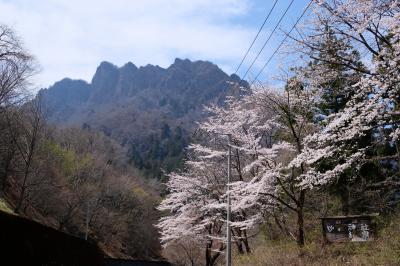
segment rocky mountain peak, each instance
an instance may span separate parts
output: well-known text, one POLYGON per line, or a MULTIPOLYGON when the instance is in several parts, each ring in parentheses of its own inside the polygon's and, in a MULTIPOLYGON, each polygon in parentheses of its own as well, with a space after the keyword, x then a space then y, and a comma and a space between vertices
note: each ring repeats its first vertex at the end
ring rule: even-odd
POLYGON ((174 158, 174 165, 181 158, 184 146, 196 121, 201 120, 205 115, 202 111, 202 107, 213 103, 224 105, 224 99, 229 95, 237 96, 240 92, 230 84, 241 80, 238 76, 229 76, 216 65, 207 61, 192 61, 178 58, 166 69, 156 65, 149 65, 138 67, 129 62, 120 67, 105 61, 98 66, 91 83, 67 79, 58 82, 48 89, 41 91, 47 107, 51 107, 51 114, 48 118, 50 122, 80 126, 87 125, 102 132, 127 146, 130 154, 137 167, 154 174, 157 169, 165 167, 164 159, 168 157, 174 158), (168 132, 181 132, 178 134, 164 134, 166 127, 168 132), (153 160, 152 164, 146 165, 142 162, 153 160))
POLYGON ((127 70, 134 71, 138 69, 136 65, 131 62, 129 62, 127 63, 120 68, 122 70, 127 70))

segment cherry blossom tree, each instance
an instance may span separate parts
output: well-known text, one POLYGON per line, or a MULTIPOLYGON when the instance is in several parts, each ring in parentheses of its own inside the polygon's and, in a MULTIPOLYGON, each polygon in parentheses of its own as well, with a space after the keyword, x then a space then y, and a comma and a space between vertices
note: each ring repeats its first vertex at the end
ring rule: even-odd
POLYGON ((190 160, 185 163, 185 170, 181 173, 170 173, 167 185, 170 194, 164 199, 159 207, 160 210, 169 211, 169 215, 161 219, 158 226, 161 230, 161 241, 166 245, 177 242, 181 239, 191 239, 205 247, 206 265, 214 265, 221 253, 225 248, 225 242, 222 236, 222 232, 224 225, 223 215, 225 206, 226 206, 221 196, 224 190, 225 182, 219 178, 219 170, 213 166, 212 159, 217 158, 221 159, 222 154, 215 153, 200 145, 189 147, 194 152, 193 156, 199 156, 204 160, 190 160))
POLYGON ((296 213, 298 220, 297 240, 300 246, 304 244, 304 229, 303 212, 306 190, 298 189, 296 177, 304 170, 300 167, 287 167, 292 157, 301 152, 303 139, 313 127, 310 121, 312 110, 309 105, 308 92, 295 80, 291 80, 285 90, 262 89, 252 91, 241 100, 229 99, 225 107, 208 107, 209 118, 199 125, 199 130, 206 137, 203 143, 189 146, 192 158, 186 162, 186 167, 183 173, 170 175, 170 179, 167 185, 171 192, 159 207, 164 210, 170 210, 172 214, 163 219, 159 225, 162 231, 162 241, 167 242, 197 232, 197 237, 203 240, 221 237, 221 228, 226 206, 226 186, 230 185, 232 201, 232 232, 239 251, 242 243, 248 253, 248 232, 262 222, 265 214, 280 206, 296 213), (233 170, 232 183, 226 184, 226 166, 227 134, 231 139, 231 147, 233 148, 232 165, 233 170), (211 223, 216 231, 204 231, 211 223))
POLYGON ((303 140, 313 129, 312 119, 314 110, 308 89, 295 79, 291 79, 284 90, 278 90, 263 88, 255 89, 252 94, 242 99, 242 106, 247 107, 247 111, 253 117, 245 131, 251 133, 252 138, 242 146, 247 152, 250 159, 244 167, 245 172, 251 177, 247 180, 232 183, 234 197, 236 201, 234 209, 242 209, 254 215, 237 224, 244 228, 252 228, 257 224, 263 222, 263 214, 270 212, 277 208, 282 207, 296 214, 297 218, 297 231, 296 236, 299 246, 304 245, 304 208, 306 196, 306 189, 298 186, 299 182, 298 178, 305 170, 303 166, 290 166, 289 163, 293 157, 302 152, 303 140))
POLYGON ((249 253, 248 234, 272 212, 279 208, 294 213, 297 219, 297 242, 299 246, 304 246, 304 210, 307 196, 313 189, 330 187, 341 177, 346 177, 341 181, 346 185, 367 162, 389 160, 397 162, 395 175, 384 180, 385 184, 400 184, 395 179, 399 177, 400 161, 399 125, 400 65, 400 9, 398 1, 326 0, 315 0, 312 29, 308 29, 298 38, 291 36, 297 43, 301 52, 312 62, 308 65, 295 69, 296 76, 288 79, 285 88, 275 89, 255 86, 240 99, 229 98, 224 107, 213 106, 206 108, 209 118, 199 124, 199 141, 189 147, 189 155, 182 172, 170 174, 167 186, 170 193, 160 205, 160 209, 169 212, 158 224, 165 245, 185 237, 191 237, 206 246, 206 265, 213 265, 225 247, 224 231, 226 210, 227 186, 232 200, 232 220, 230 224, 239 251, 244 248, 249 253), (229 134, 231 139, 233 176, 231 183, 227 184, 226 176, 227 144, 226 138, 229 134), (375 151, 378 145, 386 145, 398 152, 383 155, 375 151))
MULTIPOLYGON (((362 66, 353 59, 346 56, 339 60, 327 57, 317 59, 336 65, 345 66, 352 69, 357 77, 357 82, 345 86, 348 92, 349 98, 341 109, 327 116, 319 130, 314 134, 307 137, 305 141, 305 147, 302 152, 290 165, 294 166, 305 165, 307 170, 301 177, 301 186, 310 188, 331 185, 349 171, 353 179, 359 175, 361 169, 371 162, 376 162, 381 169, 383 162, 388 160, 397 161, 397 172, 383 180, 379 185, 383 187, 388 185, 393 187, 399 175, 399 138, 398 134, 399 114, 399 57, 400 53, 399 46, 400 37, 399 32, 400 7, 398 1, 316 1, 319 5, 314 23, 320 26, 329 26, 330 32, 356 47, 363 56, 363 60, 367 62, 368 67, 362 66), (398 152, 380 155, 377 148, 385 146, 398 152), (328 160, 330 165, 326 167, 328 160)), ((317 37, 311 36, 298 42, 309 49, 308 53, 312 55, 316 47, 320 47, 321 41, 321 35, 317 37)), ((314 81, 333 74, 335 69, 331 67, 325 69, 326 74, 315 75, 314 81)), ((311 87, 318 82, 311 83, 311 87)), ((314 90, 319 91, 315 85, 314 90)))

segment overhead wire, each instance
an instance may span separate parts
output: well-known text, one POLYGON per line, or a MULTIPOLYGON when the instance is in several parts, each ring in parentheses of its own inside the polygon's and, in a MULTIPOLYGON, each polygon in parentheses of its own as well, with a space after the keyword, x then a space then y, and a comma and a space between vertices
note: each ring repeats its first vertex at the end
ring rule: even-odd
POLYGON ((261 54, 271 38, 282 21, 285 16, 292 5, 294 1, 295 0, 291 0, 290 4, 288 6, 283 14, 284 15, 282 15, 267 39, 264 43, 262 47, 254 59, 251 64, 246 71, 242 78, 242 80, 245 78, 250 71, 254 64, 257 60, 261 54))
POLYGON ((258 37, 265 25, 270 16, 274 9, 278 1, 279 0, 275 0, 274 4, 273 5, 269 11, 267 15, 253 40, 243 57, 240 63, 236 69, 235 72, 236 75, 242 65, 244 61, 248 55, 251 49, 256 41, 258 37))
POLYGON ((250 85, 251 87, 254 83, 262 73, 280 49, 285 42, 288 37, 291 33, 296 27, 299 22, 305 14, 313 2, 313 0, 310 0, 308 4, 300 16, 290 30, 285 36, 284 38, 274 52, 269 58, 255 77, 251 83, 250 85))

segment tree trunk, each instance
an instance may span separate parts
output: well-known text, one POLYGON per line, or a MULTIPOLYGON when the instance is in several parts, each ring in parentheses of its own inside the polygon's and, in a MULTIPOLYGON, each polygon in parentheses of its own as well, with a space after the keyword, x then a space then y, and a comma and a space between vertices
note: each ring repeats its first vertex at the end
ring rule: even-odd
MULTIPOLYGON (((7 156, 4 160, 4 171, 1 178, 0 196, 5 194, 6 187, 9 174, 9 173, 11 169, 11 164, 14 157, 15 152, 14 148, 11 152, 7 153, 7 156)), ((13 145, 13 144, 14 143, 10 144, 13 145)))
POLYGON ((216 253, 213 257, 212 255, 211 261, 209 266, 211 266, 215 265, 215 263, 220 254, 221 253, 216 253))
POLYGON ((30 162, 29 162, 25 170, 23 182, 21 189, 21 191, 19 197, 18 202, 14 210, 15 213, 19 213, 21 207, 25 196, 26 184, 28 178, 29 172, 29 170, 30 162))
POLYGON ((400 141, 397 141, 396 144, 396 148, 397 152, 398 162, 397 161, 398 165, 398 173, 400 173, 400 141))
POLYGON ((345 184, 343 184, 340 193, 341 203, 342 207, 342 211, 343 215, 348 215, 349 213, 349 189, 347 185, 345 184))
MULTIPOLYGON (((216 261, 220 255, 220 252, 216 252, 213 256, 212 253, 212 241, 211 241, 207 244, 206 249, 206 266, 214 266, 216 261)), ((219 250, 222 251, 223 249, 223 247, 222 244, 219 250)))
POLYGON ((243 242, 245 246, 246 252, 247 254, 251 253, 251 251, 248 241, 247 232, 245 231, 243 231, 244 236, 243 241, 243 242))
POLYGON ((244 251, 242 245, 242 240, 236 240, 235 242, 237 246, 238 252, 240 254, 244 254, 244 251))
POLYGON ((210 246, 211 245, 207 244, 206 249, 206 255, 205 253, 206 257, 206 266, 212 266, 211 263, 211 253, 210 246))
POLYGON ((89 202, 88 202, 86 207, 87 207, 86 211, 85 222, 85 240, 88 240, 89 230, 90 214, 90 209, 89 202))
POLYGON ((244 254, 244 251, 242 245, 242 241, 240 232, 239 231, 237 237, 236 238, 235 231, 234 229, 231 229, 231 232, 234 239, 237 239, 234 241, 237 247, 239 255, 240 254, 244 254))
POLYGON ((1 196, 5 194, 7 179, 8 179, 9 165, 6 161, 5 163, 4 170, 4 172, 1 177, 1 179, 0 196, 1 196))
POLYGON ((297 237, 297 243, 299 247, 303 247, 304 245, 305 240, 304 239, 304 216, 303 209, 305 198, 305 191, 301 189, 299 199, 298 198, 297 213, 297 224, 298 228, 297 237))

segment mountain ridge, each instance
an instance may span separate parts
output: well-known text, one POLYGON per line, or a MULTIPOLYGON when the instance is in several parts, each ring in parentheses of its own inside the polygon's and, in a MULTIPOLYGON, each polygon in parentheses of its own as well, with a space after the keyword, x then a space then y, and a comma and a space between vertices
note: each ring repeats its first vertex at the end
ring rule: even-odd
POLYGON ((239 97, 243 92, 240 87, 248 87, 247 82, 243 81, 236 75, 228 75, 216 65, 208 61, 183 59, 177 58, 167 69, 156 65, 137 66, 130 61, 119 67, 107 61, 102 61, 96 70, 90 83, 85 81, 66 78, 39 92, 43 100, 49 122, 68 126, 84 126, 96 129, 117 140, 126 147, 134 164, 139 168, 151 168, 153 172, 158 172, 154 175, 159 177, 161 172, 157 167, 166 168, 171 171, 178 165, 183 155, 183 150, 189 140, 191 132, 195 125, 194 121, 201 120, 204 116, 202 109, 204 105, 215 104, 223 105, 227 96, 239 97), (173 158, 171 165, 163 165, 164 158, 173 158), (236 83, 241 86, 231 86, 236 83))

